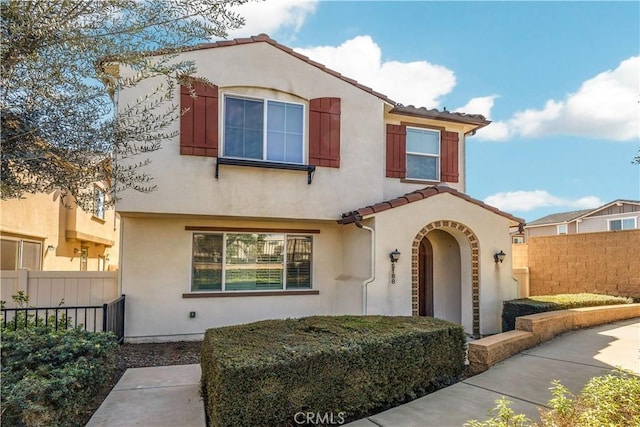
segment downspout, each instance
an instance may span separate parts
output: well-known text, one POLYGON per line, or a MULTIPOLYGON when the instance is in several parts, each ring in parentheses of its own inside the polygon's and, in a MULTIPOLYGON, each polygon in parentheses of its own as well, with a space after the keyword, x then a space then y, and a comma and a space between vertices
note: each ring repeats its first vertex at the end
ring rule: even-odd
POLYGON ((355 221, 355 225, 359 228, 369 231, 370 235, 371 245, 370 249, 371 265, 371 274, 369 278, 363 281, 362 286, 362 314, 367 316, 367 295, 368 285, 375 280, 375 231, 373 228, 363 225, 359 221, 355 221))

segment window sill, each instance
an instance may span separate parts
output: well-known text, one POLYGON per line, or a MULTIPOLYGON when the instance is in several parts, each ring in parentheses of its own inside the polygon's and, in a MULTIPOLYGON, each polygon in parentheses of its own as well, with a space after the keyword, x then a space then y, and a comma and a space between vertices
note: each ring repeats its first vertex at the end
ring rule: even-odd
POLYGON ((319 295, 319 290, 287 290, 283 291, 221 291, 197 292, 183 293, 182 298, 208 298, 231 297, 244 297, 267 296, 291 296, 314 295, 319 295))
POLYGON ((435 180, 425 180, 406 178, 399 180, 403 183, 407 183, 424 184, 438 184, 442 182, 443 181, 435 180))
POLYGON ((93 215, 92 215, 91 219, 102 224, 106 223, 106 220, 97 216, 93 215))
POLYGON ((256 160, 230 158, 218 157, 216 162, 215 177, 217 180, 219 177, 219 165, 226 165, 251 167, 275 169, 299 171, 306 171, 308 175, 307 183, 311 184, 316 167, 313 165, 309 165, 293 163, 285 163, 256 160))

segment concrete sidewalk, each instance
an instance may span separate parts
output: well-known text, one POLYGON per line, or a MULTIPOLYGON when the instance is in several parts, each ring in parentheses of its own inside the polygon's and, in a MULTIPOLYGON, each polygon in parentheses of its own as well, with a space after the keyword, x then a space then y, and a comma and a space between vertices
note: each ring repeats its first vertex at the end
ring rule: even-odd
POLYGON ((548 342, 532 348, 495 365, 485 372, 406 404, 349 424, 348 427, 396 427, 461 426, 471 418, 483 421, 489 418, 488 411, 495 406, 495 400, 505 395, 512 402, 511 407, 517 413, 523 413, 532 420, 539 421, 537 407, 546 405, 552 397, 549 388, 552 380, 557 379, 573 393, 578 393, 589 379, 614 369, 619 366, 640 375, 640 319, 636 318, 563 334, 548 342))
POLYGON ((199 364, 186 365, 138 368, 128 369, 90 420, 87 426, 96 427, 100 426, 119 427, 132 426, 159 427, 163 426, 202 427, 206 426, 203 401, 199 394, 199 385, 201 372, 199 364))
MULTIPOLYGON (((511 406, 517 413, 525 413, 530 419, 539 420, 537 407, 546 405, 551 397, 549 389, 552 379, 559 379, 572 393, 577 393, 589 379, 620 366, 640 374, 640 318, 628 320, 563 334, 548 342, 523 352, 495 365, 485 372, 401 406, 349 424, 350 427, 396 427, 461 426, 470 419, 486 420, 489 410, 495 406, 495 400, 504 395, 513 402, 511 406)), ((205 427, 204 405, 199 395, 200 365, 174 366, 128 369, 87 425, 93 427, 160 426, 205 427)))

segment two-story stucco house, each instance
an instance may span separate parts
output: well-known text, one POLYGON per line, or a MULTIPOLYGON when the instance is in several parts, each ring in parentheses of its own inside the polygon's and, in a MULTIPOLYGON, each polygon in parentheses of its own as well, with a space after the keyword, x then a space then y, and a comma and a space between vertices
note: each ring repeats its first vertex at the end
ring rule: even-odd
POLYGON ((94 202, 91 212, 85 212, 76 206, 72 198, 61 200, 60 192, 28 194, 23 198, 0 201, 0 210, 1 270, 12 270, 25 269, 33 271, 104 271, 117 269, 118 257, 119 220, 113 208, 108 206, 105 188, 101 183, 97 183, 88 190, 93 192, 94 202))
POLYGON ((528 223, 524 228, 526 238, 556 235, 585 233, 637 229, 640 222, 640 201, 618 199, 594 209, 580 210, 551 214, 528 223))
MULTIPOLYGON (((492 334, 500 331, 501 302, 517 296, 517 283, 512 279, 510 255, 501 262, 495 255, 510 248, 509 228, 523 221, 465 195, 465 138, 490 122, 481 116, 404 106, 262 35, 254 37, 201 45, 179 54, 197 65, 198 75, 212 84, 195 83, 195 98, 186 86, 175 90, 175 99, 186 112, 171 130, 180 132, 174 143, 150 154, 151 163, 146 172, 153 176, 157 191, 146 194, 123 192, 117 209, 122 219, 120 271, 122 292, 127 295, 126 336, 127 341, 197 339, 207 328, 273 318, 350 314, 421 315, 440 317, 462 325, 469 334, 492 334)), ((121 107, 142 95, 132 88, 118 94, 121 107)))

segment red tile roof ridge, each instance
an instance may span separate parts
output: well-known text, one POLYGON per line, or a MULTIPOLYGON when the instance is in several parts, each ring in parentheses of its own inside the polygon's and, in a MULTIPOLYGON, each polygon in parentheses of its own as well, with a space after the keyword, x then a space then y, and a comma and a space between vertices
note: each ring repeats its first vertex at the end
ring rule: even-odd
POLYGON ((519 218, 498 209, 468 195, 452 188, 443 183, 438 185, 427 187, 411 192, 399 197, 361 208, 341 214, 341 219, 337 221, 340 224, 350 224, 361 220, 367 216, 374 215, 380 212, 399 207, 443 193, 448 193, 509 219, 520 224, 525 224, 524 219, 519 218))

